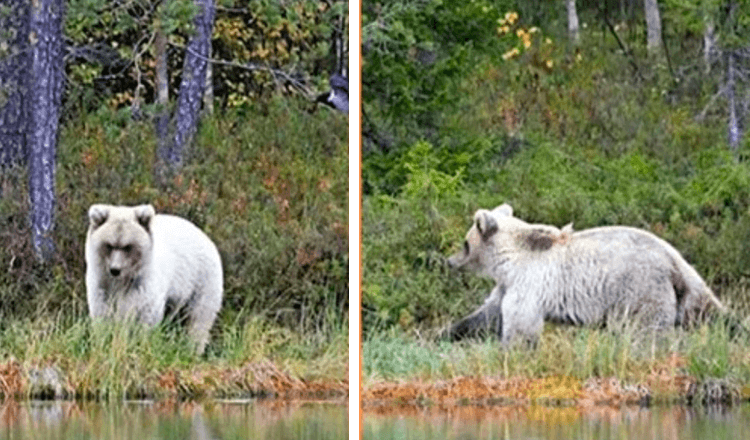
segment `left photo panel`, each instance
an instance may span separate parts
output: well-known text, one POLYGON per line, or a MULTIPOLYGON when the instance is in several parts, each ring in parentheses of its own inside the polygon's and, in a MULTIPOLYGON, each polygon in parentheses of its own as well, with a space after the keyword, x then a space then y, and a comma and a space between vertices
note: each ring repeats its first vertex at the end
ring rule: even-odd
POLYGON ((349 10, 347 1, 200 0, 112 2, 104 0, 9 0, 0 7, 0 439, 64 438, 327 439, 349 438, 349 216, 349 10))

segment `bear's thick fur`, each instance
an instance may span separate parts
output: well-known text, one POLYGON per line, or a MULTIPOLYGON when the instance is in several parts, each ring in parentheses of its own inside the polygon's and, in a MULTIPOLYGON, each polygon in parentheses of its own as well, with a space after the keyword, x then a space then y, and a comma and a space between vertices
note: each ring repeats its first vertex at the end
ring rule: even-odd
POLYGON ((492 211, 480 210, 476 212, 473 225, 467 234, 463 250, 447 260, 452 267, 472 270, 495 280, 497 284, 483 305, 475 312, 452 326, 448 333, 451 338, 458 339, 489 331, 497 334, 505 344, 518 337, 533 341, 541 333, 544 321, 568 323, 576 325, 603 324, 614 318, 637 319, 639 323, 656 328, 664 328, 676 325, 688 326, 702 316, 710 304, 721 310, 725 309, 700 276, 670 244, 650 233, 636 228, 617 226, 596 228, 574 232, 571 223, 560 230, 553 226, 529 224, 513 216, 511 205, 503 204, 492 211))
POLYGON ((172 215, 156 215, 151 204, 132 207, 95 204, 89 210, 90 224, 87 235, 85 248, 87 298, 90 316, 95 319, 104 318, 133 319, 148 326, 155 326, 164 318, 167 302, 177 310, 183 310, 187 313, 189 335, 195 343, 197 353, 202 354, 209 337, 209 332, 221 307, 223 288, 223 276, 220 256, 213 242, 199 229, 187 220, 172 215))

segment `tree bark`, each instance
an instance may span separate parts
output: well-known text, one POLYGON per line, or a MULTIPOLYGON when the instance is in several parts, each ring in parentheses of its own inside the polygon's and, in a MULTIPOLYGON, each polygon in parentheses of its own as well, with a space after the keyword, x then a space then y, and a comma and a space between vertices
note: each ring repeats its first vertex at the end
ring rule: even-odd
POLYGON ((29 102, 27 95, 30 63, 31 58, 28 54, 29 1, 24 0, 9 0, 6 4, 8 8, 9 15, 5 16, 0 15, 0 169, 26 163, 26 140, 27 122, 29 118, 29 102))
POLYGON ((727 129, 728 141, 729 146, 732 151, 736 152, 738 148, 741 136, 738 118, 736 109, 735 88, 736 84, 735 75, 735 54, 730 49, 727 53, 727 83, 728 119, 728 125, 727 129))
POLYGON ((194 19, 195 30, 187 45, 175 117, 175 133, 169 148, 164 151, 161 156, 162 161, 171 169, 180 168, 183 162, 186 148, 190 143, 197 129, 199 114, 206 82, 206 72, 213 25, 214 9, 213 0, 194 0, 199 7, 199 12, 194 19))
POLYGON ((575 0, 566 0, 567 11, 568 19, 568 32, 569 40, 575 47, 580 43, 579 24, 576 7, 575 0))
POLYGON ((32 243, 37 257, 44 261, 48 261, 54 253, 54 243, 52 237, 55 201, 55 157, 60 105, 63 87, 63 43, 62 36, 63 14, 63 0, 37 0, 32 2, 29 41, 31 45, 31 83, 28 93, 31 97, 31 108, 28 132, 29 164, 29 191, 31 215, 32 243))
POLYGON ((705 26, 704 35, 704 51, 703 55, 704 61, 705 72, 709 74, 712 62, 712 57, 716 50, 716 39, 714 23, 712 18, 706 16, 704 19, 705 26))
POLYGON ((661 34, 662 36, 661 20, 657 0, 644 0, 644 6, 647 28, 647 49, 649 53, 654 54, 660 52, 662 45, 661 34))
MULTIPOLYGON (((205 89, 203 99, 204 114, 209 115, 213 114, 214 110, 214 105, 213 103, 214 99, 213 76, 213 71, 212 64, 209 62, 207 65, 206 70, 205 89)), ((210 60, 212 53, 212 48, 210 44, 209 47, 208 57, 210 60)))
POLYGON ((155 56, 155 73, 156 103, 155 128, 157 136, 158 146, 159 151, 166 151, 169 140, 169 134, 168 130, 169 124, 169 84, 168 73, 167 44, 166 37, 161 29, 157 25, 156 33, 154 38, 155 56))

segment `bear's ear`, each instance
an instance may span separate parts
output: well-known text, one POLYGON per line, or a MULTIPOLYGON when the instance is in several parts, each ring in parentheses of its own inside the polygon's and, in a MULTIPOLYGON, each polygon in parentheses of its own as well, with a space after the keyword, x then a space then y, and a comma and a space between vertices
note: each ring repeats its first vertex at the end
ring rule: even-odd
POLYGON ((535 229, 526 234, 522 235, 522 236, 527 248, 532 251, 542 251, 549 250, 555 243, 555 237, 552 236, 550 232, 539 229, 535 229))
POLYGON ((562 233, 572 234, 574 232, 573 223, 574 222, 571 222, 563 227, 561 230, 562 233))
POLYGON ((513 213, 513 209, 508 203, 500 205, 493 210, 493 214, 502 216, 506 216, 510 217, 513 213))
POLYGON ((109 215, 109 206, 100 204, 95 204, 90 207, 88 213, 91 228, 95 229, 102 225, 107 219, 109 215))
POLYGON ((155 214, 155 210, 152 205, 142 205, 134 207, 134 212, 136 219, 141 225, 145 230, 150 232, 151 221, 155 214))
POLYGON ((498 231, 498 225, 492 213, 486 210, 479 210, 475 213, 474 220, 475 224, 483 240, 487 240, 494 234, 498 231))

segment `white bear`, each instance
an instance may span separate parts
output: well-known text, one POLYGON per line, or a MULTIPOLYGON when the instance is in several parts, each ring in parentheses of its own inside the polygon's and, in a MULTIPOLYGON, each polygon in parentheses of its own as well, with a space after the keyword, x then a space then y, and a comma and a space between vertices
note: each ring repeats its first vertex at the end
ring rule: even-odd
POLYGON ((85 248, 87 298, 90 316, 95 319, 105 318, 132 319, 151 327, 157 325, 164 317, 167 303, 175 310, 185 310, 188 320, 188 333, 195 344, 197 353, 202 354, 209 337, 209 332, 221 307, 223 288, 222 264, 216 245, 198 228, 187 220, 171 215, 156 215, 152 205, 144 205, 132 207, 95 204, 88 211, 90 221, 85 248))
POLYGON ((475 312, 452 326, 447 333, 455 340, 489 330, 497 334, 506 345, 519 336, 533 342, 542 331, 544 320, 578 325, 605 324, 609 319, 627 317, 657 329, 677 325, 688 326, 703 315, 710 303, 722 312, 723 306, 691 265, 667 242, 646 231, 624 226, 601 227, 574 232, 571 223, 560 230, 553 226, 529 224, 512 216, 512 206, 504 204, 491 211, 478 209, 461 252, 449 258, 448 263, 453 267, 470 269, 495 280, 497 284, 483 305, 475 312))

